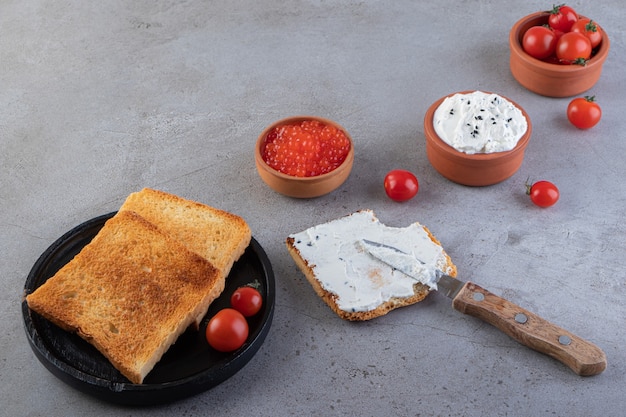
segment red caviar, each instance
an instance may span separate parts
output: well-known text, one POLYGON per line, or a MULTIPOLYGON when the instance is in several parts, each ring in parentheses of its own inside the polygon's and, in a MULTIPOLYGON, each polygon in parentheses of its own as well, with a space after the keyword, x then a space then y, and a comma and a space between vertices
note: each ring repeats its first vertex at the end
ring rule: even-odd
POLYGON ((270 131, 266 137, 262 155, 263 159, 269 166, 278 171, 288 175, 300 177, 311 177, 321 175, 332 171, 341 165, 345 160, 350 149, 350 142, 344 132, 336 127, 316 120, 305 120, 298 123, 278 126, 270 131))

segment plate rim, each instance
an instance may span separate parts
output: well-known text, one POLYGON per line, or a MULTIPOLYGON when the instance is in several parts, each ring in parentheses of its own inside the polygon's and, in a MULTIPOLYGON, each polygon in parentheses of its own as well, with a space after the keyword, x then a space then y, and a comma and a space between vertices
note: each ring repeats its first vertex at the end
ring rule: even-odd
MULTIPOLYGON (((206 391, 218 385, 235 374, 248 363, 260 348, 268 333, 272 323, 275 306, 275 279, 273 269, 265 251, 256 239, 252 237, 246 251, 251 250, 261 265, 266 288, 266 308, 260 322, 259 328, 254 339, 241 349, 235 352, 231 358, 218 361, 219 367, 216 372, 215 367, 171 381, 152 383, 135 384, 128 381, 115 381, 85 372, 62 360, 46 347, 44 339, 38 331, 31 314, 36 314, 29 309, 25 297, 52 276, 41 279, 42 269, 54 261, 55 255, 66 246, 71 239, 78 237, 86 231, 97 228, 96 234, 108 219, 114 216, 118 211, 114 211, 94 217, 79 224, 63 234, 42 252, 31 269, 24 285, 21 307, 24 327, 30 346, 38 360, 54 375, 67 384, 79 390, 110 402, 127 405, 153 405, 171 402, 206 391)), ((38 315, 37 320, 47 320, 38 315)))

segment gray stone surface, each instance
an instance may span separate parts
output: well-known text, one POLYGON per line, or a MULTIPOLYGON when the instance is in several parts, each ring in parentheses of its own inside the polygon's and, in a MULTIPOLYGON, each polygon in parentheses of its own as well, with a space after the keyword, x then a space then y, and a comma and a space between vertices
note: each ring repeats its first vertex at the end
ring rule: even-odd
POLYGON ((521 16, 550 7, 552 3, 505 1, 370 2, 358 1, 102 1, 0 1, 0 271, 0 414, 5 416, 234 415, 615 416, 623 414, 626 279, 624 274, 626 185, 624 10, 621 0, 570 3, 606 28, 613 45, 599 83, 591 90, 605 110, 601 124, 586 132, 571 127, 564 116, 569 99, 546 98, 525 90, 512 78, 508 66, 508 31, 521 16), (273 263, 277 286, 275 319, 267 340, 253 360, 241 371, 216 388, 186 400, 149 409, 119 407, 88 397, 61 382, 40 364, 27 344, 20 309, 23 285, 33 263, 50 244, 73 226, 119 207, 126 195, 147 185, 235 212, 245 218, 273 263), (452 310, 448 300, 434 293, 421 303, 366 323, 344 323, 320 301, 293 263, 283 244, 286 235, 363 208, 374 209, 383 223, 401 227, 417 220, 429 227, 452 256, 462 278, 474 281, 604 348, 610 365, 602 375, 580 378, 562 364, 526 348, 482 322, 452 310), (467 89, 491 90, 514 99, 529 112, 535 129, 521 170, 506 182, 483 188, 468 188, 446 181, 428 164, 423 139, 423 115, 430 104, 444 94, 467 89), (273 120, 296 114, 313 114, 337 120, 354 136, 356 152, 355 166, 349 180, 334 193, 312 200, 295 200, 278 195, 264 185, 254 169, 253 148, 258 133, 273 120), (421 181, 416 199, 400 205, 387 199, 382 188, 383 175, 392 168, 411 169, 421 181), (546 210, 533 207, 523 192, 528 177, 554 181, 562 191, 558 205, 546 210))

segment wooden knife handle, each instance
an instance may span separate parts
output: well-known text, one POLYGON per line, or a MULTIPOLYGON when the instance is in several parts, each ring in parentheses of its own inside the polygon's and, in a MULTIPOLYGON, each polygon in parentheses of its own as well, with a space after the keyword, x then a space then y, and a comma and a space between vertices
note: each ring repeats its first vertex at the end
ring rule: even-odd
POLYGON ((488 291, 473 283, 467 282, 453 301, 453 307, 460 312, 480 319, 492 325, 522 344, 528 347, 557 359, 569 367, 580 376, 589 376, 599 374, 606 368, 607 363, 605 353, 597 346, 500 297, 488 291))

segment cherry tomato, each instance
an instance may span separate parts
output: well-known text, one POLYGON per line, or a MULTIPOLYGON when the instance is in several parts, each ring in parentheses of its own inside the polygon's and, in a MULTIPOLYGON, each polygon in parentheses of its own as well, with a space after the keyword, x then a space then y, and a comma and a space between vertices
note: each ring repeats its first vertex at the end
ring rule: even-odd
POLYGON ((230 301, 232 307, 246 317, 250 317, 258 313, 262 307, 263 301, 261 294, 257 289, 249 286, 245 286, 239 288, 233 292, 230 301))
POLYGON ((526 193, 530 196, 531 201, 536 205, 543 208, 549 207, 553 205, 558 201, 559 197, 559 191, 557 187, 551 182, 541 180, 543 181, 538 181, 531 185, 527 183, 526 185, 527 189, 526 193))
POLYGON ((548 20, 548 25, 554 29, 559 30, 563 32, 569 32, 572 26, 578 19, 578 14, 572 7, 563 4, 554 6, 550 13, 548 20))
POLYGON ((535 58, 543 60, 553 55, 555 52, 557 41, 557 36, 552 30, 544 26, 532 26, 524 34, 522 42, 522 46, 525 52, 535 58))
POLYGON ((556 35, 557 40, 566 32, 564 32, 560 30, 551 28, 555 35, 556 35))
POLYGON ((240 348, 245 342, 248 336, 249 330, 248 324, 245 317, 237 310, 230 308, 226 308, 219 311, 216 315, 212 317, 207 326, 206 331, 206 337, 209 345, 219 352, 231 352, 240 348))
POLYGON ((581 97, 573 99, 569 104, 567 110, 567 116, 569 121, 575 126, 580 129, 587 129, 593 127, 600 121, 602 113, 601 108, 595 100, 595 96, 586 96, 583 98, 581 97))
POLYGON ((592 49, 590 40, 583 34, 576 32, 570 32, 563 34, 557 43, 556 50, 556 54, 559 59, 565 61, 572 63, 583 63, 590 58, 592 49))
POLYGON ((386 193, 392 200, 400 202, 409 200, 417 194, 419 186, 418 181, 414 174, 406 170, 397 169, 389 172, 385 177, 384 186, 386 193))
POLYGON ((571 31, 581 33, 587 37, 590 40, 592 48, 596 48, 600 44, 602 40, 602 31, 600 27, 594 22, 591 19, 585 18, 580 19, 572 26, 571 31))
POLYGON ((542 60, 544 62, 557 65, 570 65, 570 63, 561 61, 556 55, 551 55, 551 56, 542 60))

